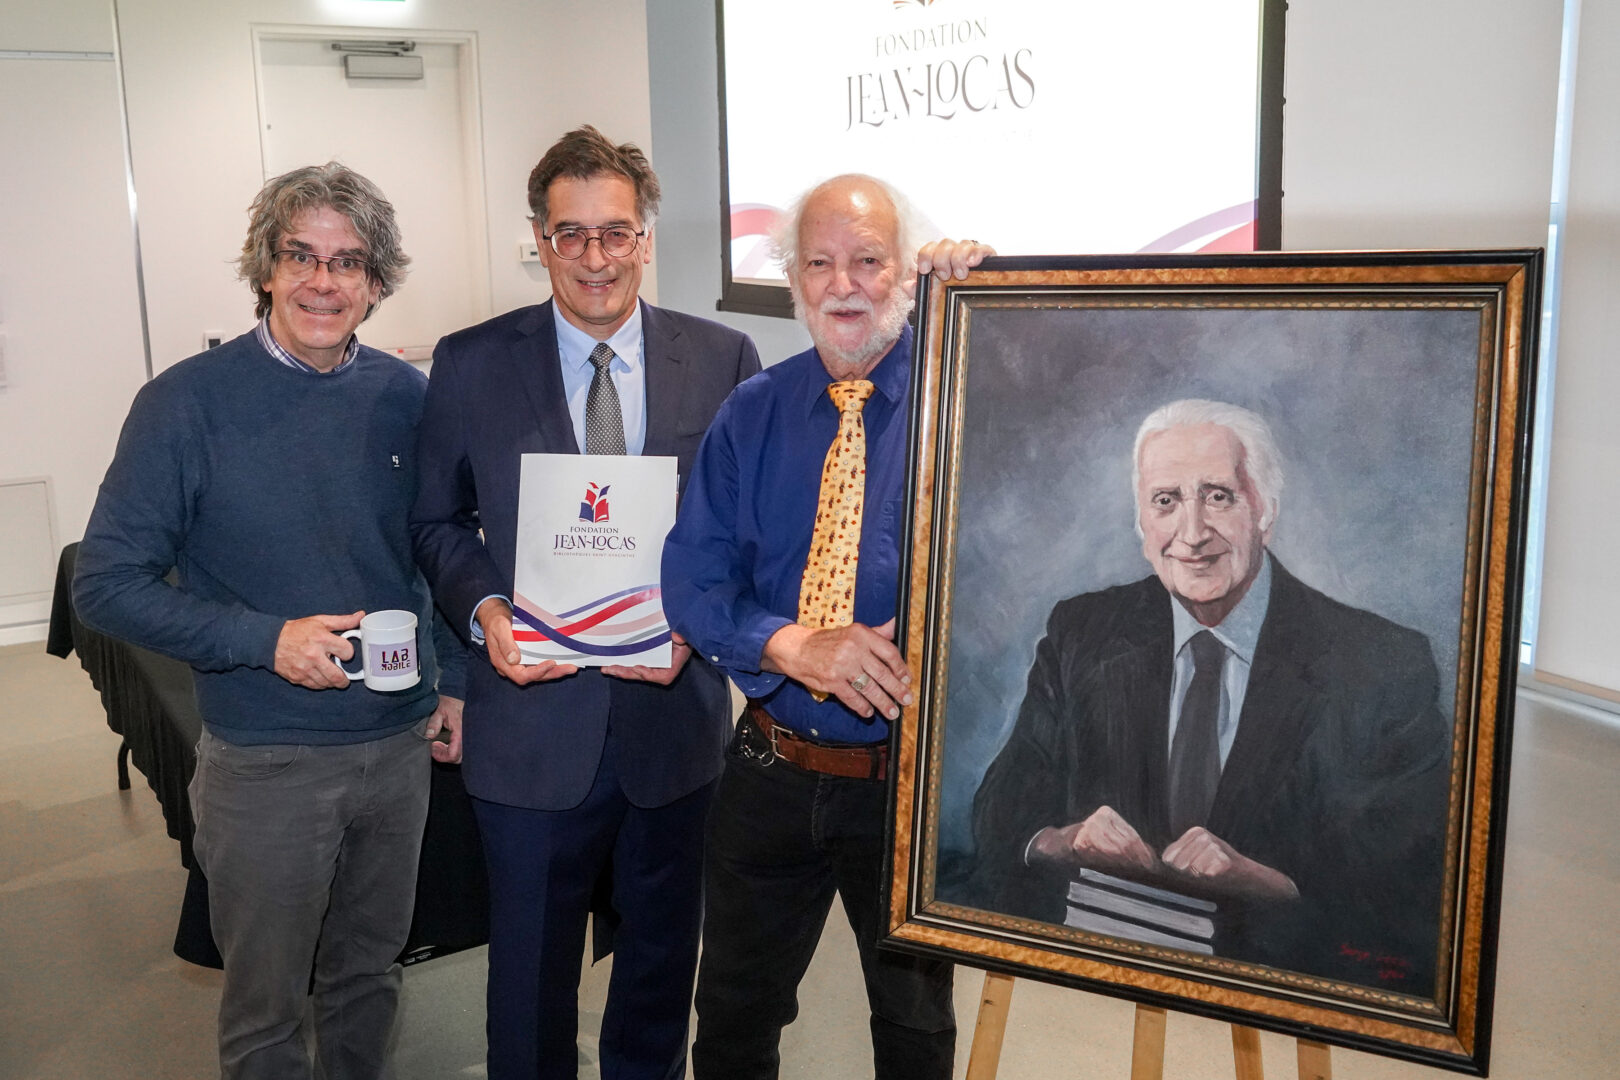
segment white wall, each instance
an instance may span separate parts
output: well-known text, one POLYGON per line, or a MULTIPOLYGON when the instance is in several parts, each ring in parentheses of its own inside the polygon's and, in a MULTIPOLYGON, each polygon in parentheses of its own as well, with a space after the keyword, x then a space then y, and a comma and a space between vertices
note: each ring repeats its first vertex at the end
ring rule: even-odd
MULTIPOLYGON (((0 559, 14 602, 0 603, 0 643, 41 635, 55 564, 49 537, 78 538, 131 396, 144 380, 145 370, 135 292, 135 258, 128 200, 115 64, 109 59, 0 59, 0 298, 6 384, 0 388, 0 481, 47 476, 54 495, 54 520, 37 520, 51 509, 40 501, 8 502, 7 514, 26 514, 31 520, 5 522, 0 559), (26 599, 36 585, 47 598, 26 599)), ((9 5, 0 16, 0 51, 110 53, 113 47, 111 12, 107 0, 65 0, 53 5, 9 5)))
MULTIPOLYGON (((1292 0, 1288 23, 1283 236, 1288 247, 1546 246, 1551 189, 1559 48, 1565 5, 1559 0, 1292 0)), ((1620 564, 1612 553, 1620 525, 1620 346, 1620 18, 1620 4, 1585 0, 1580 8, 1553 416, 1542 441, 1549 467, 1535 675, 1543 680, 1620 701, 1620 624, 1612 615, 1620 596, 1620 564)))
POLYGON ((1551 436, 1541 615, 1536 660, 1538 677, 1564 683, 1620 701, 1620 625, 1613 612, 1620 595, 1620 561, 1615 558, 1616 539, 1620 534, 1620 304, 1620 58, 1620 4, 1586 0, 1581 6, 1564 253, 1557 375, 1551 436))
POLYGON ((1289 249, 1411 248, 1545 246, 1547 235, 1562 18, 1561 0, 1293 0, 1287 8, 1285 75, 1283 243, 1289 249))
POLYGON ((50 3, 29 3, 11 0, 0 6, 0 51, 61 51, 84 52, 112 51, 113 47, 113 28, 110 0, 54 0, 50 3))

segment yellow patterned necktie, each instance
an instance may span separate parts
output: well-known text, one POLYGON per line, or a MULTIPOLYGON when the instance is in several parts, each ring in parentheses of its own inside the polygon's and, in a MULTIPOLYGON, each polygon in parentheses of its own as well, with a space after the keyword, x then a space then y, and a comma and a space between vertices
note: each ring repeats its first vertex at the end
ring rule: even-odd
MULTIPOLYGON (((861 410, 874 391, 874 384, 866 380, 850 380, 831 383, 827 390, 840 414, 838 430, 824 461, 818 506, 809 554, 801 582, 798 625, 816 629, 844 627, 853 623, 853 607, 861 531, 866 468, 865 433, 861 410)), ((810 691, 817 701, 824 701, 828 695, 819 691, 810 691)))

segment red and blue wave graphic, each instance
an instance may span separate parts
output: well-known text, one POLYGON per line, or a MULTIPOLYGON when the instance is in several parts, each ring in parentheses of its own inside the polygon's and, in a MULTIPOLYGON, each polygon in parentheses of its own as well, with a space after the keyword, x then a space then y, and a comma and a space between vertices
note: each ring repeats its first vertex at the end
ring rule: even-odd
POLYGON ((1255 251, 1257 237, 1256 202, 1248 201, 1211 213, 1177 228, 1140 248, 1139 252, 1179 252, 1218 253, 1255 251))
POLYGON ((581 655, 601 657, 621 657, 634 655, 661 646, 672 638, 661 605, 661 587, 652 584, 633 587, 594 600, 568 611, 553 614, 519 594, 514 599, 514 638, 520 646, 546 641, 581 655))
POLYGON ((731 205, 729 215, 732 244, 752 238, 752 242, 733 268, 733 277, 750 278, 757 277, 767 270, 769 259, 769 235, 783 212, 780 208, 766 204, 752 203, 741 203, 731 205))

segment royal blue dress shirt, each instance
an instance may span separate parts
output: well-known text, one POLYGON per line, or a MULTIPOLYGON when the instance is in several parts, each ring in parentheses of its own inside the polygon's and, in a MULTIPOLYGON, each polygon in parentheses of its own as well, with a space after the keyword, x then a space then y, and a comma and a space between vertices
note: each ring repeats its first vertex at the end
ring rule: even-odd
MULTIPOLYGON (((749 698, 761 699, 774 720, 818 741, 854 743, 885 742, 889 727, 879 715, 864 720, 833 697, 818 704, 801 684, 759 669, 764 645, 777 630, 796 621, 801 581, 813 532, 823 462, 838 428, 838 412, 826 390, 832 380, 813 348, 760 373, 736 388, 720 409, 701 446, 674 528, 665 543, 662 566, 663 605, 671 626, 728 675, 749 698)), ((905 483, 912 334, 909 327, 868 376, 876 388, 863 410, 867 449, 867 477, 855 598, 855 621, 875 628, 893 619, 897 611, 900 530, 905 483)))

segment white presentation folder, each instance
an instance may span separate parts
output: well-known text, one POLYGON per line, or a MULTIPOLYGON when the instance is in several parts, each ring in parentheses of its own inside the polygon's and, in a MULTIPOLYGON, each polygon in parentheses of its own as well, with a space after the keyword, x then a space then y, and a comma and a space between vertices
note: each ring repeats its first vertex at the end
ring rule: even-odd
POLYGON ((514 633, 526 664, 549 659, 583 666, 638 665, 665 667, 671 663, 670 631, 661 604, 660 567, 663 542, 675 520, 678 477, 675 457, 547 454, 523 454, 521 460, 514 596, 514 633))

